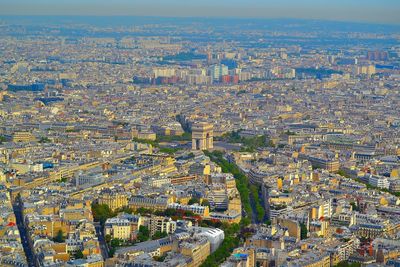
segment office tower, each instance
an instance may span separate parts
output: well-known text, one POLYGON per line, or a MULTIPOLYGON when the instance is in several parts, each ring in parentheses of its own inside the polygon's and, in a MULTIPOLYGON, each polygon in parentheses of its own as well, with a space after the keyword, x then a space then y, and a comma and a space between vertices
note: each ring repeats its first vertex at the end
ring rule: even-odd
POLYGON ((175 76, 176 70, 172 68, 155 68, 157 69, 153 69, 153 72, 154 78, 163 77, 170 77, 175 76))
POLYGON ((362 75, 371 76, 375 74, 376 72, 376 70, 375 65, 362 65, 358 66, 355 66, 353 72, 356 75, 362 75))
POLYGON ((228 67, 222 64, 220 65, 215 65, 213 66, 209 69, 210 75, 214 80, 220 80, 222 76, 228 75, 229 73, 228 67))
POLYGON ((367 55, 367 59, 373 61, 383 61, 388 59, 388 53, 386 51, 382 51, 376 50, 378 51, 368 51, 367 55))

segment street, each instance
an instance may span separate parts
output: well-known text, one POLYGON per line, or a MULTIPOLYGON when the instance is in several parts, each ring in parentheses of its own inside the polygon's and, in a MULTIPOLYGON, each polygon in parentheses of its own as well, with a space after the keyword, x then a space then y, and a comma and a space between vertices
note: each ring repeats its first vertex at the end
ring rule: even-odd
POLYGON ((96 231, 97 236, 99 241, 102 255, 104 259, 105 259, 109 258, 108 252, 108 248, 106 243, 105 238, 102 231, 100 223, 94 223, 96 231))
POLYGON ((30 245, 29 238, 28 234, 25 228, 23 223, 23 219, 21 207, 20 208, 19 202, 14 202, 13 205, 14 215, 15 213, 18 229, 20 233, 21 239, 21 240, 28 264, 29 267, 37 267, 35 257, 30 245))

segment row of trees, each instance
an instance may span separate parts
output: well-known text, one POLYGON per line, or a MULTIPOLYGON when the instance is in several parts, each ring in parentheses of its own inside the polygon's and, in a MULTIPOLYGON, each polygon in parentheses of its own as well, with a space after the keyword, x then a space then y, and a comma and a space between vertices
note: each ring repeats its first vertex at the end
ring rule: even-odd
POLYGON ((145 143, 153 145, 154 147, 158 147, 160 142, 165 142, 184 141, 191 141, 192 137, 191 138, 191 133, 187 132, 186 132, 179 136, 177 135, 158 135, 156 138, 156 140, 142 139, 138 138, 132 138, 132 141, 143 143, 145 143))
POLYGON ((249 152, 253 152, 259 147, 272 147, 274 146, 272 142, 266 140, 268 139, 266 135, 263 135, 251 137, 246 137, 240 136, 241 129, 237 131, 234 131, 226 133, 219 138, 216 139, 218 140, 222 140, 229 143, 239 143, 244 144, 240 151, 249 152))
POLYGON ((180 150, 182 149, 178 148, 173 148, 167 147, 163 147, 159 149, 159 152, 164 153, 171 155, 172 155, 179 151, 180 150))
POLYGON ((259 222, 263 222, 264 220, 265 214, 265 210, 262 204, 262 201, 259 196, 259 193, 261 189, 260 186, 252 185, 250 185, 250 189, 252 196, 254 200, 257 216, 258 223, 259 222))
POLYGON ((160 152, 165 153, 172 155, 176 153, 177 151, 181 150, 180 148, 162 147, 160 147, 159 143, 162 142, 181 141, 187 141, 188 138, 186 132, 184 135, 180 136, 165 136, 157 137, 157 139, 153 141, 153 140, 134 138, 131 140, 135 142, 142 143, 150 144, 154 147, 158 147, 160 152))
POLYGON ((240 244, 240 234, 246 232, 246 226, 250 223, 251 211, 251 207, 249 199, 250 191, 248 187, 248 179, 239 169, 235 164, 230 164, 227 160, 223 158, 223 153, 219 151, 207 152, 209 151, 203 151, 208 157, 219 165, 224 173, 232 173, 236 180, 236 185, 241 197, 242 205, 248 216, 243 217, 240 224, 231 224, 231 225, 219 222, 205 221, 201 222, 201 225, 217 227, 224 230, 225 236, 224 240, 220 247, 213 253, 208 256, 206 260, 202 263, 201 267, 217 267, 229 257, 235 248, 237 248, 240 244))
POLYGON ((154 147, 158 147, 159 145, 157 141, 146 139, 142 139, 134 137, 133 139, 132 137, 132 141, 135 142, 141 143, 150 144, 154 147))
POLYGON ((186 132, 181 135, 182 136, 172 135, 163 135, 157 136, 156 141, 159 142, 165 142, 182 141, 191 141, 192 138, 191 133, 187 132, 186 132))
POLYGON ((222 243, 218 249, 213 253, 209 255, 205 261, 201 264, 201 267, 215 267, 219 266, 222 262, 224 262, 226 258, 230 256, 234 249, 239 246, 240 242, 238 235, 240 231, 240 226, 237 224, 233 224, 223 229, 225 233, 225 237, 222 243))
POLYGON ((236 186, 240 194, 242 205, 247 215, 246 218, 242 218, 242 219, 246 225, 250 223, 251 219, 252 211, 249 198, 250 196, 250 191, 248 185, 248 179, 240 170, 235 164, 230 163, 223 157, 223 153, 220 151, 215 151, 211 152, 207 151, 203 151, 210 159, 218 164, 221 168, 223 173, 232 173, 236 181, 236 186))

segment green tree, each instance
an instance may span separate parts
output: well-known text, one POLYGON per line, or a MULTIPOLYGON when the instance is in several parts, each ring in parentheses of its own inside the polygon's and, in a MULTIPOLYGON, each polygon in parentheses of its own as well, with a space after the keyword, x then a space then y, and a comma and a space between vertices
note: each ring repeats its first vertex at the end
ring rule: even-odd
POLYGON ((141 207, 137 209, 136 212, 137 213, 142 215, 153 214, 153 210, 141 207))
POLYGON ((347 178, 351 178, 351 177, 347 172, 342 169, 340 169, 340 170, 336 172, 338 174, 342 176, 347 178))
POLYGON ((159 152, 164 153, 171 155, 175 154, 175 153, 181 149, 177 148, 171 148, 167 147, 163 147, 159 149, 159 152))
POLYGON ((68 179, 65 177, 62 178, 56 182, 63 183, 67 182, 68 179))
POLYGON ((74 257, 77 259, 83 259, 84 257, 84 255, 82 251, 80 250, 79 250, 75 252, 74 257))
POLYGON ((116 215, 109 207, 107 204, 102 204, 92 203, 92 211, 94 219, 97 222, 101 222, 99 223, 104 224, 107 219, 110 218, 115 217, 116 215))
POLYGON ((1 144, 6 141, 6 137, 5 137, 1 135, 0 136, 0 144, 1 144))
POLYGON ((194 217, 195 215, 195 213, 191 211, 183 211, 183 215, 187 217, 194 217))
POLYGON ((133 209, 126 206, 118 209, 117 209, 116 213, 120 213, 121 212, 131 214, 133 213, 133 209))
POLYGON ((64 234, 62 230, 60 229, 57 233, 57 234, 53 239, 53 241, 59 243, 63 243, 65 240, 64 234))
POLYGON ((301 233, 301 240, 306 239, 308 234, 308 231, 306 225, 304 223, 300 223, 301 233))
POLYGON ((206 206, 210 207, 210 204, 208 200, 207 199, 203 199, 201 203, 201 206, 206 206))
POLYGON ((49 138, 45 137, 41 137, 39 141, 39 143, 51 143, 51 140, 49 138))
POLYGON ((294 132, 290 132, 292 131, 288 130, 284 133, 289 136, 292 135, 296 135, 296 133, 294 132))
POLYGON ((153 259, 156 261, 160 262, 164 262, 165 258, 166 258, 167 254, 163 254, 165 255, 158 256, 154 256, 153 259))
POLYGON ((111 247, 110 246, 108 253, 110 257, 113 257, 115 253, 116 249, 117 248, 111 247))
POLYGON ((113 238, 112 240, 111 238, 110 245, 110 246, 116 248, 121 246, 122 244, 122 240, 117 238, 113 238))
POLYGON ((153 240, 155 240, 163 238, 169 235, 165 232, 157 231, 156 231, 152 237, 153 240))
POLYGON ((193 197, 188 201, 188 205, 191 205, 197 203, 198 203, 199 205, 200 201, 198 198, 194 197, 193 197))
POLYGON ((140 226, 139 229, 138 236, 137 234, 137 239, 141 242, 143 242, 149 240, 150 236, 150 232, 148 228, 149 227, 144 226, 140 226))

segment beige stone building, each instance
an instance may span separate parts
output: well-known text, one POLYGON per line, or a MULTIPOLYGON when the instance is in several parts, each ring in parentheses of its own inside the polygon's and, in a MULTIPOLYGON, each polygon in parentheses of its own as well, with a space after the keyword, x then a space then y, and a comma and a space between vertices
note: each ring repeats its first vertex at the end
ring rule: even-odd
POLYGON ((195 123, 192 127, 192 149, 195 150, 205 150, 212 149, 213 147, 213 125, 209 123, 203 122, 199 123, 195 123))

